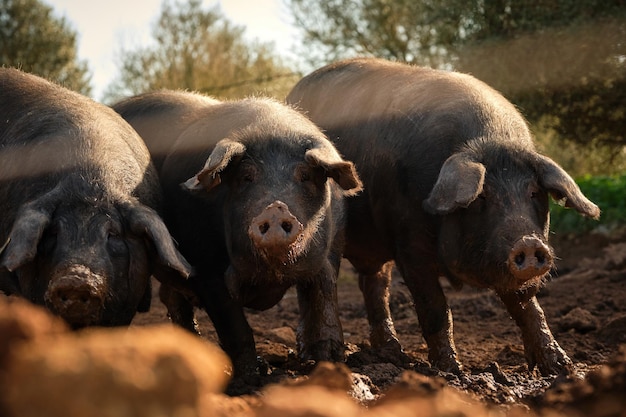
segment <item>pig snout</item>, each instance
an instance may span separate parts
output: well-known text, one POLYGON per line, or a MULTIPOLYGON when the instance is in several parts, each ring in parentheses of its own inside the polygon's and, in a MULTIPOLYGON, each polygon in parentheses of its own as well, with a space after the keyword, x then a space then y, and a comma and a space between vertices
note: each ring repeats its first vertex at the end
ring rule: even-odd
POLYGON ((102 277, 83 267, 78 267, 54 276, 49 283, 45 296, 46 303, 53 312, 60 316, 75 328, 87 326, 98 322, 103 311, 105 298, 104 281, 102 277))
POLYGON ((258 216, 253 219, 248 231, 248 233, 255 246, 267 254, 279 257, 289 251, 293 244, 297 242, 303 231, 303 226, 291 212, 286 204, 278 200, 268 205, 258 216))
POLYGON ((533 278, 542 276, 548 272, 553 266, 553 257, 551 249, 540 239, 534 236, 522 236, 513 246, 508 259, 508 266, 511 272, 516 279, 521 282, 525 282, 533 278))

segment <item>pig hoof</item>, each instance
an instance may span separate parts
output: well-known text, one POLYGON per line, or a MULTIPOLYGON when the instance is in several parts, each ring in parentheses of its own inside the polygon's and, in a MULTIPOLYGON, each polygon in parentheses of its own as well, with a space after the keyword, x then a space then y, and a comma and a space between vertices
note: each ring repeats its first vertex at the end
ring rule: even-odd
POLYGON ((199 325, 195 316, 192 311, 192 316, 180 314, 173 312, 169 312, 168 316, 171 322, 190 332, 199 336, 201 336, 201 333, 199 329, 199 325))
POLYGON ((388 340, 383 344, 375 347, 376 355, 380 361, 392 363, 397 366, 404 366, 412 361, 410 357, 405 353, 402 347, 397 339, 393 338, 393 339, 388 340))
POLYGON ((253 386, 259 386, 261 382, 259 377, 268 375, 270 368, 268 363, 260 357, 255 355, 252 359, 247 355, 243 355, 238 359, 233 359, 234 378, 245 384, 253 386))
POLYGON ((441 358, 437 360, 430 360, 432 367, 440 371, 457 375, 461 375, 463 372, 463 368, 462 364, 453 357, 444 357, 446 358, 441 358))
POLYGON ((304 362, 312 360, 316 362, 324 361, 335 362, 341 362, 345 361, 345 347, 343 342, 331 339, 329 340, 321 340, 304 347, 300 353, 300 360, 304 362))
POLYGON ((562 374, 566 375, 572 373, 572 367, 573 363, 563 349, 555 342, 541 351, 537 352, 535 355, 536 359, 532 360, 528 360, 530 370, 532 371, 536 365, 542 376, 558 375, 562 374))
POLYGON ((389 336, 382 338, 371 335, 370 337, 371 345, 374 349, 379 350, 386 350, 391 351, 395 350, 401 353, 403 350, 399 341, 396 336, 389 336))

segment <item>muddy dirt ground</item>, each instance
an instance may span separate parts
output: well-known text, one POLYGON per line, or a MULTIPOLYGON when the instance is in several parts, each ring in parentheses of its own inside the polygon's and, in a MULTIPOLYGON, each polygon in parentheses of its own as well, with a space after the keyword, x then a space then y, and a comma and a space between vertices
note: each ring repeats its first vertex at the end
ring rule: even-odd
MULTIPOLYGON (((394 276, 391 292, 391 308, 398 334, 406 353, 406 358, 379 356, 369 348, 367 323, 362 299, 352 267, 347 262, 342 268, 338 289, 341 318, 348 352, 347 365, 361 382, 360 400, 366 402, 378 398, 397 381, 404 370, 413 370, 420 374, 441 377, 451 386, 461 389, 479 400, 505 407, 518 404, 533 409, 547 405, 546 392, 557 390, 564 377, 541 377, 537 372, 528 372, 519 332, 500 301, 492 292, 466 287, 458 292, 442 281, 454 316, 454 333, 459 356, 467 371, 463 377, 439 373, 428 366, 426 345, 420 334, 420 329, 408 290, 399 276, 394 276)), ((575 378, 582 378, 590 371, 611 361, 626 342, 626 234, 617 238, 595 235, 551 241, 559 258, 551 280, 538 296, 555 337, 574 362, 575 378)), ((295 329, 297 325, 298 310, 295 292, 290 291, 278 305, 264 312, 247 311, 247 317, 254 330, 258 352, 269 364, 267 375, 262 378, 263 385, 292 379, 307 373, 312 369, 299 363, 295 355, 295 329)), ((137 316, 133 324, 142 325, 166 321, 166 310, 155 295, 151 311, 137 316)), ((205 312, 197 311, 203 337, 216 342, 216 335, 205 312)), ((254 393, 259 387, 239 387, 236 391, 254 393)))

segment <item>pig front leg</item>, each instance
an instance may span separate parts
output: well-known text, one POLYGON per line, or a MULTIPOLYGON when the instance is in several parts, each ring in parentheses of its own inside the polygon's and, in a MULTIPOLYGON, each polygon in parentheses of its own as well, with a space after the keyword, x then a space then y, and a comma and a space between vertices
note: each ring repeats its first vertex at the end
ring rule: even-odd
POLYGON ((184 295, 173 288, 166 284, 161 284, 159 291, 159 297, 161 301, 167 308, 169 319, 175 324, 195 334, 200 335, 200 333, 194 311, 194 307, 184 295))
POLYGON ((558 374, 571 371, 572 362, 566 353, 555 340, 547 324, 544 313, 535 296, 531 298, 526 302, 522 302, 517 294, 513 292, 497 293, 521 331, 526 359, 531 372, 536 366, 543 376, 558 374))
POLYGON ((222 278, 213 276, 208 279, 195 280, 196 290, 200 303, 210 317, 218 336, 221 347, 229 356, 233 364, 234 376, 243 378, 248 383, 258 383, 259 368, 260 362, 257 357, 253 332, 245 316, 242 304, 237 300, 233 299, 222 278))
POLYGON ((414 261, 410 264, 397 261, 398 267, 412 295, 417 315, 429 352, 428 356, 431 366, 443 371, 458 374, 462 374, 462 366, 458 359, 453 337, 453 327, 452 314, 439 281, 439 273, 435 264, 421 264, 414 261))
POLYGON ((337 274, 336 270, 328 262, 316 276, 298 282, 297 289, 300 317, 297 333, 297 340, 299 355, 302 360, 328 361, 339 362, 345 360, 345 349, 341 324, 339 319, 336 284, 337 274))

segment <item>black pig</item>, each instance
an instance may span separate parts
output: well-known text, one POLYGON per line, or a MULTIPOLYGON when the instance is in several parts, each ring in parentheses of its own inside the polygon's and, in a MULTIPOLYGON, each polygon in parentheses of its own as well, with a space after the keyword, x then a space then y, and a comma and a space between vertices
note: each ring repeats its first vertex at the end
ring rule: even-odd
MULTIPOLYGON (((191 292, 178 288, 207 311, 216 329, 222 346, 232 359, 237 375, 247 376, 258 372, 253 334, 244 314, 244 307, 263 310, 274 306, 291 286, 296 285, 300 310, 300 320, 297 332, 299 354, 302 359, 341 360, 344 354, 343 336, 337 310, 336 280, 344 242, 344 196, 360 191, 361 185, 352 163, 343 160, 329 141, 312 123, 296 111, 270 99, 252 98, 239 101, 217 103, 190 93, 160 91, 131 98, 112 106, 137 129, 151 150, 161 148, 164 137, 158 132, 176 125, 179 130, 169 138, 171 147, 162 165, 160 176, 166 198, 166 221, 186 258, 192 263, 195 273, 189 280, 191 292)), ((169 291, 160 293, 173 321, 194 330, 193 313, 169 291)))
POLYGON ((554 254, 548 245, 549 217, 548 194, 584 215, 597 218, 600 212, 597 206, 584 197, 571 177, 550 159, 537 153, 526 122, 514 106, 495 90, 471 76, 373 59, 353 59, 324 67, 303 78, 289 94, 287 101, 298 106, 323 129, 341 152, 356 164, 366 191, 349 201, 345 255, 359 272, 359 284, 364 296, 371 332, 371 345, 398 350, 399 344, 388 307, 391 268, 394 261, 413 297, 432 365, 446 371, 461 372, 453 339, 451 313, 438 279, 442 274, 458 287, 462 282, 495 290, 520 328, 529 368, 538 367, 543 375, 568 370, 571 361, 552 336, 535 295, 552 269, 554 254))
POLYGON ((0 238, 4 244, 0 259, 0 290, 8 294, 20 295, 35 303, 46 306, 75 328, 94 325, 108 326, 129 324, 137 311, 146 311, 150 305, 150 275, 162 273, 168 278, 173 270, 181 281, 191 272, 189 266, 174 246, 172 239, 156 211, 162 200, 157 174, 150 162, 148 151, 139 136, 123 119, 109 108, 38 77, 14 69, 2 68, 0 74, 0 238))

